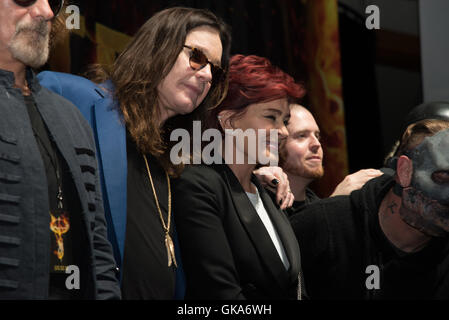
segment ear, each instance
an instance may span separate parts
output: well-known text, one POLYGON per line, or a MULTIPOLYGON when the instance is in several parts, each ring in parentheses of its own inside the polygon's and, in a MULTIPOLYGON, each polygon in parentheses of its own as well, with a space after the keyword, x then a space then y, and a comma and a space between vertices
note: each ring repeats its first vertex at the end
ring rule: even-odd
POLYGON ((410 186, 412 178, 413 170, 413 164, 411 159, 404 155, 402 155, 398 158, 397 162, 397 166, 396 170, 397 176, 399 183, 402 187, 406 187, 410 186))
POLYGON ((233 124, 233 120, 232 116, 234 115, 234 112, 230 110, 223 110, 225 111, 221 111, 218 115, 218 119, 221 126, 223 130, 228 129, 234 129, 233 124))

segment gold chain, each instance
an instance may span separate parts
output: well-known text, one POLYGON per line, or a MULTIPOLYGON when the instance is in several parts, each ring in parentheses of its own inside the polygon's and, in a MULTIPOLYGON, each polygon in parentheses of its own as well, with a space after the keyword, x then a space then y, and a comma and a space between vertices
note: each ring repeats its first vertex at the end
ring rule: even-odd
POLYGON ((145 162, 149 179, 151 184, 152 189, 155 201, 160 218, 165 234, 165 243, 167 251, 168 259, 168 264, 169 268, 173 262, 177 268, 177 263, 176 261, 173 242, 169 234, 170 230, 171 220, 171 192, 170 179, 165 169, 164 171, 166 176, 168 187, 168 214, 167 225, 165 223, 159 203, 152 177, 146 155, 143 155, 145 162))

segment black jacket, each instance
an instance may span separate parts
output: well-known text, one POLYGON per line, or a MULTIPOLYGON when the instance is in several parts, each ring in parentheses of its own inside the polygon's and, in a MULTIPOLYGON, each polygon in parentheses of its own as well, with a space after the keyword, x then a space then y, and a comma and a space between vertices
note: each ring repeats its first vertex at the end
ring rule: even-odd
POLYGON ((431 299, 449 299, 449 248, 447 238, 434 239, 422 250, 416 253, 407 254, 394 247, 385 236, 380 227, 378 217, 378 209, 384 197, 394 184, 393 178, 387 174, 368 182, 362 189, 352 192, 350 196, 339 196, 314 202, 299 213, 290 218, 293 228, 302 248, 302 259, 306 288, 311 299, 412 299, 416 298, 431 299), (368 277, 375 274, 366 267, 378 266, 380 287, 376 289, 366 285, 368 277))
MULTIPOLYGON (((0 207, 0 299, 48 299, 50 246, 50 217, 49 212, 47 179, 43 162, 33 132, 21 91, 14 87, 14 74, 0 69, 0 207)), ((110 243, 106 237, 106 229, 93 136, 90 127, 81 114, 70 102, 40 86, 32 72, 27 70, 27 80, 37 107, 54 141, 68 166, 75 185, 81 207, 81 232, 85 235, 82 249, 84 253, 80 267, 80 284, 84 299, 108 299, 120 297, 120 290, 115 275, 115 264, 110 243)))
POLYGON ((174 197, 176 223, 186 278, 186 299, 296 299, 298 279, 300 272, 300 256, 298 244, 286 216, 276 208, 268 195, 254 176, 252 180, 257 187, 265 207, 280 237, 290 264, 290 269, 286 270, 270 237, 258 215, 239 182, 231 170, 227 165, 215 165, 211 166, 200 165, 188 167, 177 182, 174 197))

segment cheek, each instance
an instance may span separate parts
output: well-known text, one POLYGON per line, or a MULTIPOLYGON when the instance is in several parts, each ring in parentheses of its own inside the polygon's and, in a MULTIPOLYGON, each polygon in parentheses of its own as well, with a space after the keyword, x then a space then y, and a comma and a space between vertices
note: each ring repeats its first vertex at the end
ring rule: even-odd
POLYGON ((287 143, 285 146, 284 150, 285 150, 284 154, 286 159, 288 163, 296 163, 298 160, 302 160, 303 156, 303 154, 300 147, 297 143, 287 143))
POLYGON ((300 160, 302 161, 304 159, 307 149, 303 144, 297 143, 292 147, 292 155, 296 160, 300 160))
POLYGON ((201 96, 199 97, 198 101, 198 105, 201 104, 208 94, 211 88, 211 84, 209 83, 208 82, 205 86, 204 90, 201 96))

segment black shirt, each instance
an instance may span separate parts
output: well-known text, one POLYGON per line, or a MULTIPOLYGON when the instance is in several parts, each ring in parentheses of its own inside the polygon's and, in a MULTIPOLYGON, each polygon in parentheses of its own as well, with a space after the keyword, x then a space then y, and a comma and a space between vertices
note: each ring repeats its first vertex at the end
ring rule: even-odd
POLYGON ((24 97, 31 123, 44 165, 46 172, 48 189, 50 216, 49 237, 50 235, 50 261, 49 270, 50 274, 49 293, 49 299, 70 299, 77 298, 81 294, 82 290, 67 290, 65 282, 69 275, 65 273, 65 268, 70 265, 76 265, 80 270, 80 279, 84 268, 80 263, 82 237, 80 233, 80 219, 81 207, 78 199, 76 190, 67 165, 49 133, 37 108, 32 95, 24 97), (59 209, 57 197, 60 184, 62 192, 62 208, 59 209), (60 174, 58 179, 57 170, 60 174))
POLYGON ((306 187, 305 194, 305 200, 301 201, 294 201, 292 205, 292 207, 288 208, 285 210, 288 216, 294 215, 295 214, 303 210, 308 205, 320 199, 311 189, 307 188, 306 187))
MULTIPOLYGON (((156 205, 143 156, 138 150, 131 138, 127 135, 127 161, 128 165, 127 184, 127 221, 123 268, 122 295, 123 299, 174 299, 176 270, 173 264, 168 268, 168 257, 165 242, 165 234, 156 205)), ((165 224, 167 225, 168 195, 168 187, 164 170, 153 156, 147 155, 149 166, 165 224)), ((170 233, 173 239, 173 227, 174 219, 172 215, 170 233)))
MULTIPOLYGON (((305 200, 300 201, 296 201, 296 199, 293 203, 292 206, 284 210, 288 216, 291 216, 301 211, 308 205, 315 201, 320 200, 320 199, 311 189, 307 188, 305 190, 305 200)), ((273 202, 277 205, 276 197, 275 193, 268 189, 266 189, 271 198, 273 202)))
POLYGON ((348 196, 338 196, 314 202, 299 213, 289 218, 301 247, 301 252, 306 288, 311 299, 449 299, 449 238, 435 238, 423 249, 414 253, 405 253, 393 246, 384 234, 379 223, 378 213, 379 207, 385 195, 395 185, 392 176, 384 175, 368 182, 362 189, 354 191, 348 196), (371 286, 375 272, 378 276, 378 288, 371 286), (378 270, 373 272, 372 266, 378 270))

